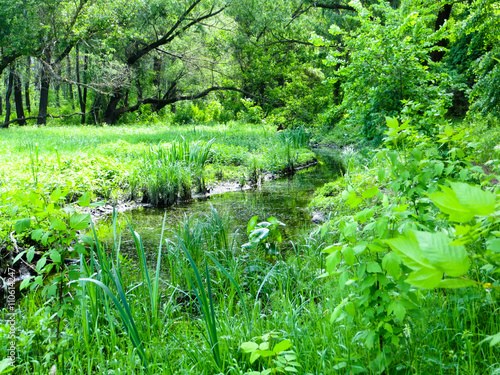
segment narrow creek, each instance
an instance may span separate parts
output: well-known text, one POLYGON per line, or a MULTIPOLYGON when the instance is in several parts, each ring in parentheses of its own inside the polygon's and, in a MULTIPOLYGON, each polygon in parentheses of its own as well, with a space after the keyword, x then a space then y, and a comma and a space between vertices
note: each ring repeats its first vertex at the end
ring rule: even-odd
MULTIPOLYGON (((141 235, 146 252, 152 255, 157 251, 160 239, 163 219, 166 210, 165 238, 171 237, 178 228, 179 224, 187 218, 192 216, 208 214, 213 206, 218 212, 220 216, 229 218, 229 233, 233 233, 238 230, 240 234, 246 233, 246 226, 251 217, 258 215, 259 220, 265 220, 271 216, 275 217, 286 225, 283 229, 284 238, 290 238, 304 229, 310 228, 312 215, 308 207, 315 190, 327 182, 335 180, 340 175, 339 162, 334 158, 335 153, 332 149, 323 148, 315 150, 319 163, 312 167, 298 171, 293 177, 263 182, 261 186, 253 189, 228 192, 204 198, 200 198, 165 209, 142 207, 129 211, 125 214, 136 232, 141 235)), ((122 230, 122 240, 121 251, 134 256, 136 253, 133 241, 125 226, 122 230)), ((111 217, 100 223, 100 239, 106 242, 112 240, 111 217)))

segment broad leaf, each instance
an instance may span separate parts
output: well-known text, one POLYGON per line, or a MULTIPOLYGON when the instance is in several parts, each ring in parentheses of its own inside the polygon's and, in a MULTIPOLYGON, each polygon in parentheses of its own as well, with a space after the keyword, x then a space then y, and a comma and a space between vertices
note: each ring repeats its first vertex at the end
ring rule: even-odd
POLYGON ((474 215, 483 216, 493 213, 495 209, 495 196, 492 192, 484 191, 478 187, 469 185, 465 183, 455 183, 449 182, 458 200, 462 206, 470 210, 474 215))
POLYGON ((428 195, 434 204, 444 213, 449 215, 449 220, 451 221, 463 223, 470 221, 476 215, 472 212, 461 204, 453 190, 445 186, 441 186, 443 192, 438 192, 428 195))
POLYGON ((428 289, 432 289, 438 286, 443 277, 443 273, 438 270, 434 268, 423 267, 412 272, 405 281, 410 284, 421 288, 428 289))
POLYGON ((240 345, 240 347, 244 353, 249 353, 253 352, 256 350, 258 350, 259 346, 257 343, 253 342, 245 342, 240 345))
POLYGON ((426 257, 424 253, 420 248, 415 236, 410 233, 410 237, 400 237, 392 239, 389 239, 385 241, 399 256, 405 265, 415 270, 422 268, 432 268, 432 267, 429 261, 426 257))
POLYGON ((90 215, 88 214, 73 214, 70 218, 70 227, 75 230, 80 230, 87 229, 89 225, 90 221, 90 215))
POLYGON ((31 218, 24 218, 26 219, 21 219, 16 221, 14 225, 14 228, 16 232, 18 234, 29 228, 31 223, 31 218))
POLYGON ((464 246, 450 245, 451 241, 444 233, 433 233, 416 231, 413 232, 417 239, 419 246, 433 267, 451 276, 455 277, 463 275, 467 273, 470 263, 467 253, 464 246))
POLYGON ((382 267, 387 273, 388 274, 394 278, 398 278, 400 273, 400 263, 401 261, 396 252, 392 251, 393 252, 389 252, 383 257, 382 262, 382 267))
POLYGON ((51 224, 52 224, 51 226, 53 229, 63 231, 67 229, 67 227, 65 223, 61 220, 60 219, 55 217, 51 217, 50 220, 51 224))
POLYGON ((274 346, 273 351, 273 352, 277 354, 282 352, 288 349, 292 346, 291 341, 287 339, 285 339, 274 346))

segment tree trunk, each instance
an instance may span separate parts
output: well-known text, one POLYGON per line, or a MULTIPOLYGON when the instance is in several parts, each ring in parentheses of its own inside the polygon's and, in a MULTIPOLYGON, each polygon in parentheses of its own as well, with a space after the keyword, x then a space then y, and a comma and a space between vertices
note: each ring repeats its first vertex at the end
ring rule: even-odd
POLYGON ((25 114, 24 115, 23 102, 22 87, 20 78, 16 71, 15 70, 14 65, 11 69, 13 74, 14 86, 14 100, 16 108, 16 114, 18 119, 24 119, 19 121, 18 120, 18 124, 22 126, 26 124, 26 121, 24 120, 25 114))
MULTIPOLYGON (((86 109, 87 91, 87 87, 82 88, 79 84, 77 89, 80 107, 82 113, 81 120, 81 124, 85 124, 86 120, 86 109)), ((80 57, 79 48, 80 47, 76 46, 76 74, 77 82, 81 84, 80 63, 80 57)), ((86 77, 86 73, 88 62, 88 57, 86 54, 84 58, 83 75, 83 82, 85 85, 87 80, 86 77)))
POLYGON ((25 88, 24 86, 25 96, 26 108, 29 114, 31 114, 31 110, 30 93, 29 88, 31 77, 31 57, 27 57, 26 73, 25 88))
MULTIPOLYGON (((73 90, 73 86, 70 84, 68 84, 67 87, 68 99, 70 100, 72 109, 75 110, 74 97, 73 90)), ((69 54, 68 53, 67 60, 67 70, 67 77, 70 81, 71 79, 71 59, 69 54)))
POLYGON ((3 114, 3 104, 1 94, 0 96, 0 116, 4 115, 3 114))
MULTIPOLYGON (((55 89, 56 97, 56 107, 60 108, 61 107, 60 102, 60 89, 61 85, 59 80, 56 80, 56 83, 54 89, 55 89)), ((58 77, 61 77, 62 73, 62 69, 60 65, 58 64, 56 73, 58 77)))
POLYGON ((12 93, 13 85, 13 71, 11 67, 8 79, 7 89, 6 96, 6 112, 4 124, 3 123, 2 128, 7 128, 9 124, 7 124, 10 120, 11 108, 10 97, 12 93))
MULTIPOLYGON (((435 25, 435 31, 438 31, 450 17, 452 12, 453 4, 445 4, 438 14, 435 25)), ((433 62, 440 62, 445 55, 445 51, 432 51, 430 57, 433 62)), ((447 47, 449 42, 447 38, 440 40, 437 44, 437 46, 442 47, 447 47)))
MULTIPOLYGON (((38 115, 39 117, 37 123, 39 125, 46 125, 46 119, 48 107, 48 103, 50 86, 50 74, 44 64, 42 62, 41 69, 41 87, 40 94, 39 111, 38 115)), ((47 61, 50 61, 50 56, 46 56, 48 57, 47 61)))

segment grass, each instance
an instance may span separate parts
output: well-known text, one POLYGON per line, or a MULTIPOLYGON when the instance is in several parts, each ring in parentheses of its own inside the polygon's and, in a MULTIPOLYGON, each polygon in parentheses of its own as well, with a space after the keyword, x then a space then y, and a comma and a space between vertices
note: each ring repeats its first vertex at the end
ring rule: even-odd
MULTIPOLYGON (((214 373, 239 374, 263 368, 265 361, 250 364, 247 356, 239 350, 239 344, 274 330, 291 341, 305 374, 347 374, 366 363, 365 349, 355 336, 362 323, 347 324, 330 322, 331 311, 350 290, 340 290, 335 279, 317 277, 322 261, 321 251, 331 240, 315 232, 295 240, 295 251, 286 256, 287 248, 282 248, 281 256, 271 263, 262 261, 262 253, 243 254, 238 243, 229 244, 233 257, 224 257, 219 246, 203 238, 207 228, 221 228, 216 211, 201 220, 190 223, 191 229, 169 239, 169 243, 178 243, 184 254, 176 253, 176 261, 184 263, 174 285, 169 277, 172 265, 168 258, 172 253, 171 245, 158 250, 155 271, 148 271, 139 233, 134 236, 140 262, 136 266, 121 256, 119 251, 120 237, 117 233, 114 251, 106 252, 100 245, 95 248, 79 293, 82 302, 73 317, 67 317, 62 342, 66 374, 121 373, 137 374, 214 373), (183 243, 189 242, 200 250, 195 259, 183 243), (346 358, 350 361, 347 368, 338 365, 346 358)), ((459 291, 444 294, 422 293, 419 297, 425 319, 408 321, 408 340, 397 355, 404 374, 493 374, 498 364, 498 349, 479 343, 486 333, 500 329, 497 305, 488 299, 487 293, 479 291, 464 298, 459 291)), ((52 355, 50 342, 54 340, 50 317, 45 315, 41 296, 33 292, 19 306, 18 373, 46 374, 56 364, 62 373, 61 360, 52 355)), ((5 335, 0 340, 4 348, 5 335)))
MULTIPOLYGON (((261 358, 252 363, 239 346, 273 331, 290 341, 302 374, 379 374, 370 365, 370 351, 361 337, 368 324, 361 310, 348 319, 332 319, 332 314, 340 304, 359 298, 354 284, 341 282, 340 276, 322 277, 328 261, 322 250, 339 243, 339 232, 331 222, 308 233, 284 240, 271 258, 261 248, 245 249, 241 246, 247 239, 228 232, 228 219, 214 210, 202 217, 186 217, 171 237, 161 239, 154 257, 147 257, 140 234, 113 215, 113 242, 106 248, 93 230, 93 247, 87 247, 88 255, 81 255, 81 278, 74 282, 74 295, 78 302, 74 310, 63 315, 63 329, 59 338, 54 327, 54 318, 46 311, 44 298, 38 290, 27 292, 27 298, 20 299, 16 313, 17 374, 49 374, 54 367, 60 374, 221 374, 236 375, 260 373, 268 368, 268 362, 261 358), (131 233, 136 252, 133 260, 122 255, 120 228, 131 233)), ((116 187, 124 192, 131 179, 137 157, 148 158, 162 170, 174 165, 186 171, 185 179, 193 179, 192 170, 186 166, 210 163, 240 172, 258 164, 270 171, 279 164, 279 147, 301 147, 303 135, 272 137, 261 127, 196 127, 196 135, 192 128, 160 126, 154 128, 136 127, 136 135, 127 133, 129 128, 91 128, 93 140, 79 140, 81 128, 56 127, 31 130, 40 136, 37 144, 19 153, 17 149, 27 129, 10 129, 3 141, 7 151, 20 154, 19 161, 3 156, 7 168, 21 169, 13 184, 18 187, 29 186, 36 177, 47 190, 50 186, 49 176, 73 176, 72 185, 83 191, 86 180, 77 180, 90 171, 89 184, 96 184, 95 177, 102 175, 103 185, 108 187, 112 178, 124 183, 116 187), (205 146, 214 138, 212 146, 218 153, 200 157, 200 162, 185 162, 193 149, 199 147, 200 155, 207 155, 205 146), (58 143, 56 154, 50 143, 66 132, 73 135, 72 141, 58 143), (109 133, 114 129, 130 137, 119 141, 109 133)), ((400 345, 394 349, 394 361, 386 374, 500 374, 500 349, 482 340, 500 331, 498 294, 485 288, 438 291, 415 290, 413 302, 419 306, 418 314, 404 320, 400 345)), ((357 212, 338 197, 343 187, 354 186, 361 191, 369 190, 374 181, 360 160, 350 152, 344 156, 348 172, 337 184, 325 186, 318 194, 319 207, 331 212, 333 216, 353 217, 357 212)), ((9 344, 6 309, 0 311, 0 356, 4 357, 9 344)), ((300 148, 291 148, 299 153, 298 160, 306 155, 300 148)), ((145 178, 136 174, 139 187, 145 178)), ((288 155, 282 154, 283 166, 287 161, 288 155)))
MULTIPOLYGON (((254 155, 265 172, 281 173, 287 169, 287 156, 281 151, 266 155, 281 144, 280 138, 271 127, 233 123, 225 125, 202 125, 190 126, 160 125, 145 125, 110 127, 76 126, 14 127, 2 131, 0 146, 3 151, 0 157, 0 192, 39 184, 47 191, 58 186, 70 188, 74 200, 87 191, 91 191, 96 199, 115 200, 138 199, 145 193, 152 204, 168 205, 178 198, 186 199, 190 197, 192 187, 201 192, 218 180, 239 182, 242 176, 251 166, 250 161, 254 155), (171 188, 164 192, 160 189, 166 179, 171 182, 171 188), (144 167, 151 173, 144 174, 144 167)), ((306 149, 296 149, 296 153, 302 158, 301 162, 306 163, 314 160, 314 155, 306 149)))

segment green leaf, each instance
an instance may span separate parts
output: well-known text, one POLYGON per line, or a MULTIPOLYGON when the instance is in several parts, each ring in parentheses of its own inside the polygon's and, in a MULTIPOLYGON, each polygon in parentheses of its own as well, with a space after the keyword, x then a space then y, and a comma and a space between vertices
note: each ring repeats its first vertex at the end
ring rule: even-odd
POLYGON ((90 221, 90 214, 73 214, 70 218, 70 227, 75 230, 83 230, 88 228, 90 221))
POLYGON ((404 306, 398 301, 392 301, 389 305, 387 311, 388 316, 392 313, 402 322, 403 321, 405 316, 406 316, 406 310, 404 306))
POLYGON ((438 286, 443 277, 443 273, 438 270, 434 268, 423 267, 412 272, 405 281, 410 284, 421 288, 428 289, 432 289, 438 286))
POLYGON ((382 270, 380 266, 377 262, 371 261, 373 262, 369 262, 367 266, 367 272, 374 273, 378 273, 382 272, 382 270))
POLYGON ((66 224, 63 221, 56 217, 51 217, 50 219, 51 225, 52 223, 51 227, 56 230, 65 231, 67 228, 66 224))
POLYGON ((90 205, 91 197, 91 196, 90 192, 87 192, 81 196, 78 201, 78 204, 82 207, 87 207, 90 205))
POLYGON ((38 229, 31 232, 31 238, 36 241, 39 241, 41 238, 44 232, 43 229, 38 229))
POLYGON ((468 209, 476 215, 481 216, 485 216, 494 212, 496 199, 494 194, 488 191, 484 191, 479 187, 475 186, 471 186, 465 183, 449 182, 458 200, 462 206, 468 209))
POLYGON ((332 273, 336 268, 340 262, 341 260, 341 254, 339 250, 332 252, 326 259, 326 268, 327 272, 332 273))
POLYGON ((35 253, 35 249, 34 247, 30 247, 30 248, 27 253, 27 259, 28 263, 31 263, 34 257, 35 253))
POLYGON ((247 234, 250 234, 253 229, 254 229, 256 225, 258 220, 258 216, 253 216, 249 221, 247 227, 247 234))
POLYGON ((442 192, 437 192, 432 194, 428 194, 429 197, 436 206, 444 213, 449 215, 449 220, 451 221, 463 223, 467 222, 473 219, 474 215, 475 214, 461 204, 453 190, 445 186, 441 186, 442 192))
POLYGON ((268 357, 273 356, 276 354, 273 351, 269 350, 259 350, 257 351, 259 355, 263 357, 268 357))
POLYGON ((253 342, 245 342, 240 345, 240 347, 244 353, 251 353, 255 351, 256 350, 258 350, 259 346, 257 343, 253 342))
POLYGON ((341 252, 346 262, 351 266, 352 266, 355 264, 356 260, 355 254, 353 249, 351 247, 347 246, 348 247, 343 248, 341 252))
POLYGON ((378 186, 374 186, 369 189, 364 191, 362 194, 362 198, 367 199, 371 198, 377 194, 379 190, 378 186))
POLYGON ((30 276, 22 280, 21 284, 20 285, 20 290, 24 290, 27 286, 28 287, 31 281, 32 278, 33 280, 33 276, 30 276))
POLYGON ((290 348, 292 345, 291 341, 287 339, 285 339, 274 346, 273 351, 274 353, 278 354, 290 348))
POLYGON ((63 195, 63 194, 60 188, 58 188, 52 192, 50 196, 50 200, 53 202, 57 202, 63 195))
POLYGON ((14 229, 18 234, 29 228, 31 224, 31 218, 26 218, 18 220, 17 220, 14 225, 14 229))
POLYGON ((500 332, 494 335, 490 336, 489 336, 484 340, 482 342, 490 341, 490 346, 492 346, 496 345, 500 343, 500 332))
POLYGON ((61 263, 61 255, 58 250, 54 249, 50 252, 50 259, 55 263, 61 263))
POLYGON ((400 265, 401 260, 400 259, 396 253, 397 252, 391 251, 393 252, 389 252, 383 257, 382 262, 382 267, 387 273, 389 275, 396 279, 397 278, 399 277, 400 271, 401 270, 400 265))
POLYGON ((47 260, 46 256, 43 256, 43 257, 39 259, 36 265, 36 269, 39 273, 42 270, 45 265, 47 260))
POLYGON ((449 245, 452 241, 443 233, 433 233, 417 231, 413 232, 417 239, 419 246, 433 267, 451 276, 456 277, 467 273, 470 263, 465 247, 460 245, 449 245))
POLYGON ((460 288, 472 286, 476 286, 478 285, 471 280, 465 279, 448 278, 448 279, 441 280, 438 286, 438 288, 460 288))
POLYGON ((404 263, 407 266, 414 270, 417 270, 423 267, 428 268, 432 268, 432 267, 429 261, 426 257, 424 253, 420 248, 414 234, 411 231, 409 237, 399 237, 392 239, 385 240, 386 243, 394 250, 404 263))

